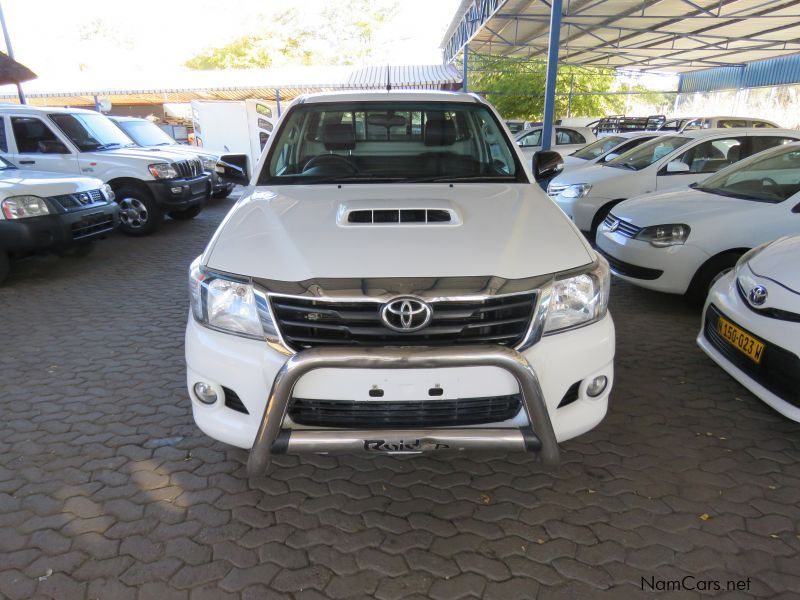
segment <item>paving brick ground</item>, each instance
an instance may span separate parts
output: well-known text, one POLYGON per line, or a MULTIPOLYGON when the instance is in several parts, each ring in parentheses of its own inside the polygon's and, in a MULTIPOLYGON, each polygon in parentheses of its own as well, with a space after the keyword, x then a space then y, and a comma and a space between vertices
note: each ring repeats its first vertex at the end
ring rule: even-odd
POLYGON ((212 441, 194 428, 184 387, 183 332, 187 310, 185 271, 232 203, 218 202, 193 222, 169 222, 150 239, 110 238, 86 259, 35 258, 17 266, 0 299, 0 597, 17 598, 381 598, 673 598, 722 597, 798 598, 800 587, 800 428, 764 406, 715 366, 694 345, 699 315, 682 301, 614 283, 612 306, 618 330, 617 380, 610 414, 599 429, 563 445, 563 466, 556 474, 544 474, 523 454, 484 454, 458 458, 326 457, 282 457, 268 479, 249 483, 244 470, 245 453, 212 441), (689 575, 690 581, 750 579, 750 592, 708 594, 641 591, 642 577, 662 583, 689 575))

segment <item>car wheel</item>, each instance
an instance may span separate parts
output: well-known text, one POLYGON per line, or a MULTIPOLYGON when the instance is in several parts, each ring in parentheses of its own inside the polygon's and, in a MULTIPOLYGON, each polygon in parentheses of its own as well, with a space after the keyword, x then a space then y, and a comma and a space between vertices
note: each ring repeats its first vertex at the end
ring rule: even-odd
POLYGON ((8 254, 4 251, 0 250, 0 284, 2 284, 7 277, 9 273, 10 269, 10 260, 8 254))
POLYGON ((687 293, 687 297, 693 304, 701 306, 704 304, 710 290, 713 285, 722 277, 733 269, 741 255, 739 252, 729 252, 711 258, 697 270, 691 282, 687 293))
POLYGON ((218 191, 211 194, 211 198, 216 199, 223 199, 228 197, 232 192, 235 187, 231 186, 218 191))
POLYGON ((133 236, 145 236, 154 232, 159 226, 163 218, 162 214, 151 194, 144 188, 124 184, 115 190, 117 201, 120 207, 120 223, 119 228, 123 233, 133 236))
POLYGON ((182 210, 176 211, 171 211, 167 213, 170 218, 177 220, 190 220, 199 215, 203 208, 203 204, 200 202, 190 207, 182 210))

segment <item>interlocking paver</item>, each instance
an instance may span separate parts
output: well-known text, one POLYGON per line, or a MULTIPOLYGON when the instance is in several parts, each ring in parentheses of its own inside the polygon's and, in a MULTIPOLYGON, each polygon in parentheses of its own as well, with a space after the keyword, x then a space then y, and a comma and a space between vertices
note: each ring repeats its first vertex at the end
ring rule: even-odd
POLYGON ((123 598, 294 598, 375 597, 380 599, 482 596, 489 598, 642 598, 641 577, 679 578, 687 574, 733 579, 752 577, 752 597, 791 598, 798 596, 797 562, 800 551, 800 427, 771 411, 710 362, 694 345, 700 315, 679 298, 662 296, 614 281, 611 307, 618 333, 615 386, 609 415, 597 429, 563 445, 561 469, 547 474, 522 454, 482 453, 444 457, 280 456, 267 479, 248 481, 244 470, 245 452, 208 439, 194 426, 184 384, 183 335, 187 310, 185 267, 200 252, 233 201, 215 201, 193 222, 166 221, 160 233, 142 240, 113 235, 85 259, 38 257, 19 263, 0 293, 3 326, 0 350, 0 418, 0 596, 11 598, 55 597, 123 598))

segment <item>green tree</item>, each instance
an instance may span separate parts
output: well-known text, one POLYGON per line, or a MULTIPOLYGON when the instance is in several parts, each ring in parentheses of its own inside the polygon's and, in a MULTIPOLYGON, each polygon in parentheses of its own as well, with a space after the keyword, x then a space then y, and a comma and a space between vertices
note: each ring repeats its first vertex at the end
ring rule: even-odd
POLYGON ((262 68, 271 66, 272 59, 262 40, 254 36, 246 36, 220 47, 209 49, 186 61, 185 65, 191 69, 204 70, 236 68, 262 68))

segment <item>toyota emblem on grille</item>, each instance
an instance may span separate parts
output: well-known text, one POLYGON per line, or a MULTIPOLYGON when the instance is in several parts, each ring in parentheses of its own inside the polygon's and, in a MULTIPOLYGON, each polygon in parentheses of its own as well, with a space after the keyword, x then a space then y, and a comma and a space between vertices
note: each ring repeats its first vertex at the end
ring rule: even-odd
POLYGON ((751 304, 755 306, 759 306, 763 305, 767 298, 768 293, 765 287, 760 285, 758 285, 750 290, 749 295, 749 299, 751 304))
POLYGON ((381 318, 384 325, 390 329, 400 332, 412 332, 417 331, 427 326, 432 317, 432 309, 428 304, 421 300, 410 297, 401 297, 393 300, 384 305, 381 311, 381 318))

